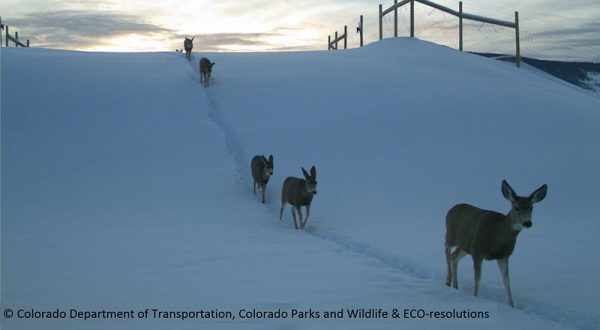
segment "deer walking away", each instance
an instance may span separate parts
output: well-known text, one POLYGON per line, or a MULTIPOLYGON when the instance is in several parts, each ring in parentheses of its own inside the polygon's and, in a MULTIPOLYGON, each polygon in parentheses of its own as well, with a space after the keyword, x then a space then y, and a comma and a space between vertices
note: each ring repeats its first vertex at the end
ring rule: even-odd
POLYGON ((481 275, 482 260, 497 260, 510 306, 515 307, 510 288, 508 261, 515 247, 517 237, 521 230, 532 226, 531 217, 534 204, 543 200, 547 192, 547 185, 543 185, 527 197, 518 196, 504 179, 501 189, 503 195, 511 204, 511 210, 505 215, 494 211, 486 210, 467 204, 458 204, 451 208, 447 214, 446 221, 445 251, 448 271, 446 285, 458 289, 458 281, 457 277, 458 263, 461 258, 468 254, 472 256, 474 267, 474 296, 478 296, 478 292, 481 275), (452 247, 456 247, 455 251, 451 251, 452 247))

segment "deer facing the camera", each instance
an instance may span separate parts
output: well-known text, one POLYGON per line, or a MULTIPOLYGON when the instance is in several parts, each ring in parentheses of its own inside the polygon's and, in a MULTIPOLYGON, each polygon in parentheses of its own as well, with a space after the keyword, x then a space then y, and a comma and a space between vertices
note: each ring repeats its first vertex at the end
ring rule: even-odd
POLYGON ((280 211, 280 221, 282 218, 285 205, 287 203, 292 205, 291 211, 294 219, 295 229, 303 229, 305 226, 310 213, 310 208, 313 197, 317 192, 316 169, 313 165, 310 170, 310 174, 302 167, 302 171, 305 179, 294 177, 289 177, 284 181, 282 191, 282 205, 280 211), (306 216, 303 221, 301 209, 302 205, 306 207, 306 216), (299 222, 296 217, 296 213, 298 212, 299 222))
POLYGON ((252 158, 251 165, 251 169, 253 180, 253 193, 256 194, 256 190, 257 184, 262 192, 262 203, 265 204, 265 196, 266 186, 270 178, 273 174, 274 165, 273 161, 273 157, 271 154, 268 159, 262 155, 257 155, 252 158))
POLYGON ((193 37, 190 39, 186 37, 185 36, 184 45, 185 55, 188 60, 192 59, 191 58, 191 53, 193 46, 193 41, 195 37, 193 37))
POLYGON ((209 80, 211 76, 212 71, 212 67, 216 64, 213 62, 209 62, 211 61, 204 57, 200 59, 199 66, 200 73, 201 83, 204 83, 204 86, 207 87, 209 86, 209 80))
POLYGON ((531 217, 534 203, 540 202, 545 198, 547 191, 547 185, 543 185, 527 197, 518 196, 505 180, 503 180, 501 190, 503 195, 511 204, 511 209, 506 215, 493 211, 481 209, 468 204, 459 204, 451 208, 447 214, 446 221, 445 251, 448 271, 446 285, 458 288, 457 272, 459 260, 467 254, 472 256, 474 267, 474 296, 477 296, 480 283, 482 260, 497 260, 502 276, 506 292, 510 306, 515 307, 510 288, 508 261, 515 247, 517 237, 521 230, 532 226, 531 217), (451 248, 456 246, 455 250, 451 252, 451 248))

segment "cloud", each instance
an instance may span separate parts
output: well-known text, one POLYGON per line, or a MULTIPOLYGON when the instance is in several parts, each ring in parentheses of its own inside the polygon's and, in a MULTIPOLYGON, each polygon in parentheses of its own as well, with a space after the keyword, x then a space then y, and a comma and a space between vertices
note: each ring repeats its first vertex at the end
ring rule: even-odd
POLYGON ((528 37, 535 38, 545 38, 558 36, 565 37, 569 37, 575 39, 579 39, 591 37, 594 37, 596 44, 600 38, 600 22, 586 22, 582 24, 565 27, 557 25, 556 27, 551 27, 546 29, 542 31, 538 31, 533 33, 527 34, 528 37))
MULTIPOLYGON (((287 45, 271 41, 287 37, 292 32, 297 31, 297 29, 291 28, 280 28, 268 33, 226 33, 204 34, 195 36, 194 43, 194 51, 203 52, 236 51, 290 51, 311 50, 315 49, 314 45, 308 44, 291 44, 287 45)), ((174 41, 174 48, 180 50, 183 46, 184 35, 177 35, 177 40, 174 41)))
MULTIPOLYGON (((11 25, 16 26, 22 31, 26 31, 33 46, 38 47, 84 50, 127 50, 127 40, 134 39, 140 42, 154 42, 154 50, 170 50, 181 49, 185 35, 178 31, 148 22, 145 18, 120 12, 99 10, 89 11, 73 9, 66 9, 43 12, 29 13, 19 18, 11 18, 11 25)), ((250 33, 233 32, 197 34, 194 43, 194 49, 200 51, 262 51, 285 50, 303 50, 311 47, 296 44, 284 45, 277 44, 272 41, 283 37, 291 33, 301 31, 300 28, 279 27, 270 32, 250 33)), ((144 50, 142 48, 131 45, 130 50, 144 50)))
MULTIPOLYGON (((206 34, 197 36, 194 40, 194 47, 202 51, 216 51, 223 50, 223 46, 230 46, 234 45, 239 46, 256 46, 263 47, 269 45, 262 39, 273 35, 269 33, 216 33, 214 34, 206 34)), ((183 36, 181 38, 183 41, 183 36)))
POLYGON ((181 34, 174 35, 170 41, 171 49, 177 49, 181 50, 183 46, 184 37, 194 37, 194 51, 201 52, 241 51, 268 50, 273 47, 263 39, 271 37, 275 34, 269 33, 215 33, 213 34, 183 35, 181 34))
POLYGON ((84 49, 101 44, 108 39, 120 36, 132 35, 141 35, 150 36, 159 34, 174 33, 173 30, 153 24, 145 22, 143 18, 116 12, 104 11, 61 10, 57 11, 40 12, 25 14, 22 18, 11 18, 11 24, 18 26, 32 36, 32 45, 53 48, 84 49))

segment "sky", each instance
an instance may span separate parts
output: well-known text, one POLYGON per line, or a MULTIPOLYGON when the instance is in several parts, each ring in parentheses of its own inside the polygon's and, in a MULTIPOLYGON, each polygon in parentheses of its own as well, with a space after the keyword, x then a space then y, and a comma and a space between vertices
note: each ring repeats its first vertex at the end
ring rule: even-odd
MULTIPOLYGON (((387 9, 394 1, 342 0, 310 0, 296 1, 250 0, 241 1, 213 0, 147 1, 135 0, 123 1, 109 0, 85 1, 3 0, 0 4, 0 14, 4 24, 11 25, 11 31, 19 31, 21 39, 31 39, 31 46, 90 51, 158 51, 182 49, 184 36, 194 37, 194 49, 200 51, 281 51, 322 50, 327 48, 327 37, 337 30, 341 35, 344 25, 348 25, 349 48, 359 45, 356 30, 359 15, 365 15, 365 44, 377 40, 377 15, 379 2, 387 9)), ((600 2, 596 0, 575 0, 569 1, 547 0, 463 0, 465 12, 506 20, 514 21, 514 11, 520 11, 522 48, 525 55, 600 62, 600 2)), ((417 4, 417 37, 457 48, 458 19, 417 4)), ((497 51, 507 53, 514 51, 514 30, 476 23, 466 30, 465 43, 472 51, 497 51)), ((393 18, 389 14, 384 21, 384 36, 393 36, 393 18)), ((400 13, 401 35, 406 34, 408 9, 406 5, 400 13)), ((436 0, 435 2, 458 9, 458 0, 436 0)))

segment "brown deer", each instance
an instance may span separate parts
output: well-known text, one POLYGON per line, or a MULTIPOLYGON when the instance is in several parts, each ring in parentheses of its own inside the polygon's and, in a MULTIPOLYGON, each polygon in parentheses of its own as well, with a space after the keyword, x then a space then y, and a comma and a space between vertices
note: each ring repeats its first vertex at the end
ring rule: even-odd
POLYGON ((306 223, 310 213, 310 206, 314 195, 317 194, 316 167, 312 166, 309 175, 303 167, 301 168, 305 179, 294 177, 289 177, 284 181, 282 191, 282 205, 280 211, 280 220, 284 220, 282 218, 285 205, 287 203, 292 205, 291 211, 293 216, 296 229, 303 229, 306 223), (306 216, 303 222, 301 209, 302 205, 306 207, 306 216), (295 214, 298 213, 299 219, 299 224, 295 214))
POLYGON ((273 162, 273 157, 271 154, 268 159, 262 155, 257 155, 252 158, 251 165, 251 169, 253 180, 253 193, 256 194, 256 190, 257 184, 262 192, 262 203, 265 204, 265 196, 266 186, 270 178, 273 174, 274 165, 273 162))
POLYGON ((191 54, 193 46, 193 41, 195 37, 193 37, 190 39, 186 37, 185 36, 184 45, 185 55, 188 60, 191 60, 191 54))
POLYGON ((200 59, 199 66, 200 73, 201 83, 204 83, 204 86, 207 87, 209 86, 209 78, 211 77, 212 69, 212 68, 215 64, 213 61, 212 63, 206 58, 204 57, 200 59))
POLYGON ((458 288, 457 272, 459 260, 467 254, 472 256, 474 267, 474 296, 478 296, 478 292, 481 274, 482 260, 497 260, 500 270, 510 306, 515 307, 510 288, 508 261, 515 247, 517 236, 524 227, 529 229, 532 225, 531 219, 533 204, 541 201, 545 198, 547 191, 547 185, 543 185, 527 197, 518 196, 504 179, 501 190, 503 195, 511 204, 511 209, 506 215, 493 211, 481 209, 468 204, 459 204, 451 208, 447 214, 446 221, 445 251, 448 271, 446 285, 458 288), (456 246, 455 250, 451 252, 451 248, 456 246))

